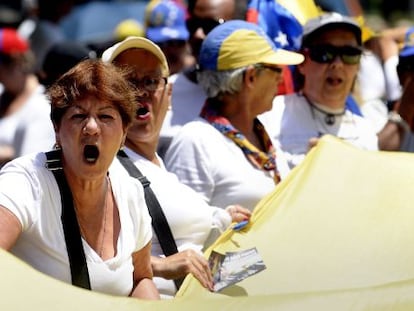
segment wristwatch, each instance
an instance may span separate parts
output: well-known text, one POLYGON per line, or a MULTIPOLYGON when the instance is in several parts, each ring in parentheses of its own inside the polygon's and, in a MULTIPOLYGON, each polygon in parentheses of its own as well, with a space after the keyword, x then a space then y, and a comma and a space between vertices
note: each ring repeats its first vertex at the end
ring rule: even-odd
POLYGON ((388 121, 397 124, 402 130, 403 128, 404 132, 408 132, 410 131, 410 127, 406 121, 402 118, 400 114, 395 111, 390 111, 388 115, 388 121))

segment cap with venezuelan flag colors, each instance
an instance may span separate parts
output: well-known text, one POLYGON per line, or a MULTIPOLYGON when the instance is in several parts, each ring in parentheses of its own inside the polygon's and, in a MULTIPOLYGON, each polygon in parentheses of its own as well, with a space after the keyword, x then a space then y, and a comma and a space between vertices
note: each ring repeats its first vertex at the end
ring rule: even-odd
POLYGON ((148 3, 146 10, 145 22, 146 30, 146 37, 152 41, 158 43, 160 43, 172 40, 181 40, 186 41, 189 37, 189 33, 186 27, 185 21, 186 17, 186 13, 183 7, 182 7, 177 3, 171 0, 165 0, 163 1, 153 1, 148 3))
POLYGON ((276 48, 273 42, 266 34, 262 28, 252 23, 240 20, 231 20, 215 27, 207 36, 204 40, 201 47, 199 59, 199 65, 201 70, 214 70, 218 71, 235 69, 258 63, 277 65, 295 65, 301 63, 304 59, 303 55, 298 53, 276 48))
POLYGON ((410 57, 414 56, 414 27, 410 27, 406 32, 405 37, 403 48, 401 50, 399 54, 400 57, 410 57))

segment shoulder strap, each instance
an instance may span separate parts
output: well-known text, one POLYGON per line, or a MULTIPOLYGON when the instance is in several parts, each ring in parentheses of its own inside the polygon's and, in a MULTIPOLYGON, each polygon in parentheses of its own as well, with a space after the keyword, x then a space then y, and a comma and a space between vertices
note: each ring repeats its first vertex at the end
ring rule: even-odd
POLYGON ((174 254, 178 252, 173 236, 168 223, 166 219, 165 215, 157 199, 150 186, 150 182, 139 170, 129 158, 124 151, 120 150, 117 156, 121 163, 125 168, 128 172, 130 176, 137 178, 142 184, 144 188, 145 198, 149 212, 152 218, 152 225, 161 245, 161 247, 165 255, 168 256, 174 254))
POLYGON ((74 209, 72 194, 68 185, 61 164, 61 150, 55 150, 45 153, 47 158, 46 164, 46 168, 52 172, 58 184, 61 196, 62 210, 61 218, 70 265, 72 282, 73 285, 87 289, 91 289, 88 270, 80 233, 79 226, 74 209))
MULTIPOLYGON (((128 172, 130 176, 139 179, 144 188, 145 198, 150 215, 152 219, 152 225, 165 256, 169 256, 178 252, 178 250, 174 238, 167 220, 163 211, 157 199, 150 186, 150 182, 140 171, 134 164, 128 156, 123 150, 119 150, 117 156, 121 163, 128 172)), ((181 280, 174 280, 178 289, 183 281, 181 280)))

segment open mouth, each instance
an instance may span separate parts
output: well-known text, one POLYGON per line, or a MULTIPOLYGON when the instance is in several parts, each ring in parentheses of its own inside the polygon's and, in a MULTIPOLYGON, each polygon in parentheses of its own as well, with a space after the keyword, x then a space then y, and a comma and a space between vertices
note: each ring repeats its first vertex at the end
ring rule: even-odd
POLYGON ((328 83, 332 85, 338 85, 342 83, 342 79, 340 78, 328 77, 327 80, 328 83))
POLYGON ((84 148, 83 153, 85 161, 92 164, 96 163, 97 160, 99 156, 99 150, 97 146, 95 145, 86 145, 84 148))
POLYGON ((136 112, 136 115, 139 116, 145 116, 149 111, 147 107, 139 107, 136 112))
POLYGON ((136 118, 141 120, 145 120, 145 119, 149 118, 150 114, 149 108, 147 103, 141 103, 137 109, 136 112, 136 118))

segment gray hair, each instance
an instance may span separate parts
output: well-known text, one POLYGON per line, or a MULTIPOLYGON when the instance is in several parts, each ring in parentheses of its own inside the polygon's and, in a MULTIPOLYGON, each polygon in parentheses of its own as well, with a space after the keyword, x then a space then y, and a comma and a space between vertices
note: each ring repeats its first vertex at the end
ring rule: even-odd
POLYGON ((199 83, 206 93, 208 98, 215 98, 221 95, 226 94, 233 94, 237 93, 241 90, 243 83, 243 77, 246 67, 231 70, 219 71, 207 70, 203 70, 197 73, 197 78, 199 83))
MULTIPOLYGON (((245 71, 249 67, 244 67, 235 69, 219 71, 207 70, 202 70, 197 73, 198 84, 199 83, 206 93, 208 98, 220 98, 221 95, 228 94, 235 94, 239 92, 243 86, 243 79, 245 71)), ((255 64, 251 65, 256 69, 256 75, 260 75, 264 68, 261 64, 255 64)))

